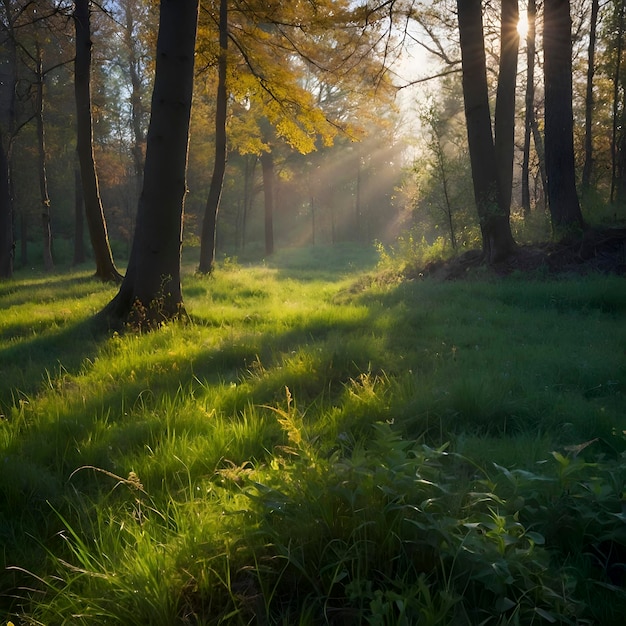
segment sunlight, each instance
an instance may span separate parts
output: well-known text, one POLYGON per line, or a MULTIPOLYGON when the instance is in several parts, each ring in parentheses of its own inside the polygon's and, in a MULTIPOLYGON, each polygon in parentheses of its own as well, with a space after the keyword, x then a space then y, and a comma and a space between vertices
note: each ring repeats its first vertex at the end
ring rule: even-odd
POLYGON ((519 36, 521 40, 525 40, 527 36, 528 32, 528 21, 526 12, 522 11, 519 15, 519 21, 518 19, 517 29, 519 36))

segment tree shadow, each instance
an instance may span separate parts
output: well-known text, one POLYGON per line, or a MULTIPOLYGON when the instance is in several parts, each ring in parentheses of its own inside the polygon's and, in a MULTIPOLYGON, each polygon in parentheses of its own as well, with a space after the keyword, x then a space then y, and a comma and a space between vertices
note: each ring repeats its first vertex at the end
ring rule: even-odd
MULTIPOLYGON (((6 412, 13 406, 17 396, 28 397, 41 391, 58 372, 63 371, 76 375, 87 359, 94 358, 107 335, 94 324, 92 318, 76 322, 66 322, 57 329, 51 328, 56 322, 52 320, 46 332, 15 340, 6 347, 0 350, 0 411, 6 412)), ((11 328, 11 334, 24 336, 29 332, 29 328, 14 324, 11 328)), ((2 334, 7 335, 8 331, 2 334)))

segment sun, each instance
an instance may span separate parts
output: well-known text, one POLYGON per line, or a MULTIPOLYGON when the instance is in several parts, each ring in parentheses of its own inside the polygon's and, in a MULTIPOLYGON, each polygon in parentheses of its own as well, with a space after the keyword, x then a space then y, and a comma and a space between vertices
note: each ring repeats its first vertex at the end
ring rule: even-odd
POLYGON ((522 40, 526 39, 528 32, 528 23, 527 14, 524 12, 520 12, 518 21, 517 26, 517 31, 519 36, 522 40))

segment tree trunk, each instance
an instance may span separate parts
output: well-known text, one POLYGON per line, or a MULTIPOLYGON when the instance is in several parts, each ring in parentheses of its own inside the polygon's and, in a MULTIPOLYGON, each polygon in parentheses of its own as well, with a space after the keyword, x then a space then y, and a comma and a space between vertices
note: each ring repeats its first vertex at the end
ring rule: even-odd
POLYGON ((599 9, 599 0, 592 0, 588 54, 587 80, 586 89, 585 114, 585 157, 582 176, 582 186, 583 190, 589 189, 591 182, 591 177, 593 165, 593 143, 592 139, 593 113, 594 101, 593 86, 595 71, 595 53, 597 24, 599 9))
POLYGON ((0 125, 0 279, 10 279, 13 275, 15 245, 14 240, 13 213, 12 200, 10 190, 10 181, 9 160, 2 132, 2 128, 0 125))
POLYGON ((521 176, 521 196, 522 208, 525 216, 529 214, 531 209, 530 194, 530 151, 532 132, 532 126, 534 115, 534 96, 535 92, 534 85, 535 53, 535 37, 536 7, 535 0, 528 0, 527 11, 527 17, 528 29, 526 37, 526 55, 527 65, 525 99, 525 116, 524 131, 523 158, 521 176))
POLYGON ((615 198, 616 177, 617 167, 617 140, 619 121, 619 98, 620 80, 622 51, 623 47, 625 0, 620 0, 617 8, 618 13, 616 37, 616 41, 614 46, 616 58, 613 78, 613 99, 611 153, 612 157, 612 173, 611 180, 610 201, 613 202, 615 198))
POLYGON ((84 227, 83 215, 84 207, 82 191, 82 186, 79 169, 75 169, 75 213, 74 236, 74 247, 73 264, 77 265, 85 262, 84 227))
POLYGON ((491 263, 501 261, 509 255, 515 246, 510 228, 509 217, 505 209, 498 177, 498 171, 490 117, 482 18, 481 0, 457 0, 458 15, 462 62, 464 104, 475 201, 481 228, 483 255, 486 262, 491 263))
POLYGON ((141 80, 135 42, 136 31, 135 27, 136 23, 131 5, 127 2, 123 4, 125 23, 124 34, 125 44, 128 51, 128 66, 131 85, 130 103, 131 107, 131 125, 133 133, 133 141, 131 150, 138 193, 140 192, 142 183, 144 162, 143 147, 145 139, 142 129, 142 118, 143 110, 141 92, 141 80))
POLYGON ((15 233, 14 224, 15 216, 13 203, 11 157, 13 137, 15 126, 15 99, 17 79, 17 58, 16 43, 14 33, 14 8, 11 0, 2 0, 2 18, 0 24, 3 39, 2 58, 0 65, 0 279, 8 279, 13 276, 15 256, 15 233))
POLYGON ((580 232, 584 225, 576 189, 573 135, 572 86, 572 61, 571 20, 568 0, 544 0, 544 72, 545 94, 545 145, 548 188, 548 200, 554 234, 558 240, 567 238, 580 232))
POLYGON ((272 152, 263 152, 261 156, 261 162, 263 179, 264 199, 264 220, 265 242, 265 254, 270 257, 274 251, 273 222, 274 198, 274 162, 272 152))
POLYGON ((245 250, 246 242, 246 237, 247 221, 254 197, 254 184, 256 169, 258 161, 258 157, 254 155, 245 155, 244 160, 244 193, 240 229, 240 234, 239 245, 241 250, 245 250))
POLYGON ((99 315, 112 326, 129 323, 137 327, 153 328, 168 320, 179 318, 185 315, 180 281, 183 219, 190 117, 194 74, 194 56, 199 4, 199 0, 161 0, 151 118, 148 132, 143 187, 138 206, 137 220, 127 272, 117 295, 99 315))
POLYGON ((361 241, 363 228, 362 219, 363 215, 362 206, 362 165, 361 144, 357 142, 356 151, 356 166, 357 174, 356 179, 355 202, 355 237, 356 241, 361 241))
POLYGON ((50 199, 48 190, 46 160, 46 150, 44 116, 44 81, 43 58, 42 50, 38 40, 36 42, 36 61, 37 65, 36 72, 36 123, 37 129, 38 163, 39 182, 41 206, 41 212, 43 243, 43 259, 45 271, 51 271, 54 267, 52 252, 52 241, 50 199))
POLYGON ((436 137, 435 151, 436 153, 436 163, 441 179, 444 202, 444 207, 443 211, 447 222, 451 245, 455 252, 457 249, 456 235, 454 226, 453 209, 450 197, 449 184, 445 159, 445 154, 439 137, 436 137))
POLYGON ((495 147, 498 175, 502 196, 503 208, 509 216, 512 196, 515 125, 516 102, 515 95, 516 88, 519 39, 517 28, 519 19, 518 0, 502 0, 501 19, 501 48, 495 114, 495 147))
POLYGON ((97 178, 93 148, 93 132, 90 83, 91 49, 90 18, 90 0, 75 0, 74 18, 76 33, 75 90, 77 125, 77 150, 80 166, 87 223, 96 263, 96 277, 104 281, 120 282, 121 277, 113 261, 97 178))
POLYGON ((217 220, 227 160, 227 138, 226 133, 227 99, 226 77, 227 65, 228 31, 227 0, 220 0, 219 35, 220 51, 218 63, 218 81, 216 105, 215 132, 215 156, 214 167, 202 226, 199 272, 205 274, 211 274, 214 268, 216 251, 217 220))

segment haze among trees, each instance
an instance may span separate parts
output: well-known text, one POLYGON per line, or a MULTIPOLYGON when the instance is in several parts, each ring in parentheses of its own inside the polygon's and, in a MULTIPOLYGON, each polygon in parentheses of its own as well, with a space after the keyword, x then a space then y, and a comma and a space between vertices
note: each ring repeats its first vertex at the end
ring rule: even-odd
MULTIPOLYGON (((316 3, 203 2, 200 6, 188 148, 179 155, 186 182, 180 205, 182 233, 170 228, 175 248, 199 249, 199 272, 212 273, 217 256, 268 257, 276 248, 352 241, 389 244, 406 235, 427 245, 437 240, 454 252, 480 247, 486 263, 500 262, 514 252, 517 244, 579 235, 590 226, 624 221, 624 164, 623 9, 620 2, 508 1, 351 3, 327 0, 316 3), (419 61, 407 61, 419 49, 419 61)), ((149 119, 154 110, 156 10, 140 0, 88 2, 5 0, 2 4, 0 43, 3 53, 0 105, 1 158, 0 163, 1 276, 9 279, 15 268, 54 267, 55 259, 67 263, 83 246, 83 205, 91 243, 87 253, 101 280, 120 280, 116 265, 137 264, 136 243, 150 223, 158 231, 160 218, 141 219, 141 208, 157 179, 144 179, 149 119)), ((171 264, 147 263, 156 274, 150 282, 162 289, 171 264)), ((159 293, 128 296, 149 309, 159 293)), ((180 302, 160 308, 167 318, 182 305, 182 296, 180 302)))

